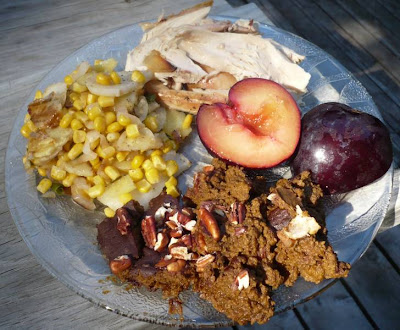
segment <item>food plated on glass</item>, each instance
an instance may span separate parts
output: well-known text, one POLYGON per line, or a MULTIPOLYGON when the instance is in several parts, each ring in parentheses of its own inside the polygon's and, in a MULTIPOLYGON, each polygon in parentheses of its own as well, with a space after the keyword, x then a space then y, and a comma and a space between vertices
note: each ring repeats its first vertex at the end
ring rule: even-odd
MULTIPOLYGON (((357 223, 364 211, 357 208, 357 191, 352 191, 338 203, 339 194, 327 199, 322 194, 349 191, 363 186, 383 176, 383 182, 390 176, 391 152, 388 137, 380 121, 369 118, 353 119, 358 113, 353 110, 343 113, 343 104, 325 105, 333 111, 321 111, 311 123, 300 119, 300 112, 322 103, 316 83, 316 69, 307 63, 315 54, 293 42, 294 51, 284 43, 267 43, 284 59, 270 65, 258 75, 239 74, 229 67, 212 67, 190 52, 191 43, 201 46, 203 34, 227 34, 257 38, 254 51, 268 47, 258 45, 259 40, 267 40, 258 34, 255 22, 226 23, 222 20, 188 24, 187 19, 200 11, 199 21, 208 13, 201 6, 145 27, 146 31, 140 43, 128 56, 125 71, 116 67, 114 61, 87 59, 85 72, 78 77, 72 68, 57 79, 62 80, 67 73, 64 84, 51 86, 32 103, 21 133, 29 140, 24 166, 38 171, 38 190, 47 197, 62 192, 65 197, 39 200, 50 212, 58 213, 57 200, 68 203, 69 195, 86 209, 103 209, 107 219, 101 220, 98 211, 87 212, 76 208, 82 222, 63 220, 68 236, 78 227, 78 237, 86 236, 93 243, 95 227, 98 222, 98 244, 88 253, 64 237, 62 244, 68 245, 72 255, 78 254, 74 269, 88 280, 77 288, 91 299, 136 318, 174 324, 229 324, 228 320, 195 294, 185 290, 191 289, 231 319, 241 324, 267 321, 272 315, 311 295, 327 284, 326 279, 347 276, 350 265, 365 249, 377 228, 379 220, 346 227, 346 221, 357 223), (330 168, 323 163, 337 148, 360 137, 380 166, 355 182, 341 182, 351 188, 340 189, 340 174, 357 163, 364 167, 366 157, 349 154, 349 163, 344 159, 330 168), (321 162, 318 168, 300 168, 309 144, 303 134, 313 122, 334 123, 339 120, 352 123, 345 135, 333 125, 322 125, 319 129, 324 137, 332 132, 336 139, 312 141, 321 162), (140 303, 142 297, 154 297, 157 307, 152 315, 142 314, 127 306, 140 303), (294 85, 297 75, 286 80, 275 76, 281 66, 287 68, 290 62, 298 67, 302 84, 294 85), (130 290, 129 294, 116 285, 103 281, 106 273, 99 246, 112 272, 130 290), (162 289, 175 315, 158 315, 164 307, 159 291, 150 293, 145 289, 162 289), (168 33, 168 48, 156 45, 166 27, 181 30, 175 34, 183 40, 171 39, 175 33, 168 33), (365 237, 354 250, 349 246, 346 235, 359 235, 358 228, 365 237), (164 49, 187 55, 182 61, 191 67, 170 60, 164 49), (152 41, 154 48, 134 57, 135 50, 152 41), (334 187, 322 180, 333 172, 339 175, 334 187), (276 180, 292 165, 297 176, 276 180), (353 205, 355 212, 344 215, 341 209, 345 202, 353 205), (235 315, 238 305, 226 301, 241 301, 246 308, 235 315), (139 61, 133 67, 127 67, 132 56, 139 61), (52 148, 43 155, 43 144, 52 148), (211 160, 206 151, 219 159, 211 160), (326 227, 333 247, 328 243, 326 227), (375 130, 359 129, 374 126, 375 130)), ((379 203, 374 197, 391 195, 380 181, 374 183, 376 196, 371 196, 372 207, 379 203)), ((332 86, 330 101, 344 102, 347 93, 335 94, 332 86)), ((72 287, 76 286, 75 275, 68 275, 72 287)), ((51 226, 59 234, 59 224, 56 220, 51 226)), ((83 73, 79 64, 75 72, 83 73)), ((116 56, 122 65, 124 58, 116 56)))

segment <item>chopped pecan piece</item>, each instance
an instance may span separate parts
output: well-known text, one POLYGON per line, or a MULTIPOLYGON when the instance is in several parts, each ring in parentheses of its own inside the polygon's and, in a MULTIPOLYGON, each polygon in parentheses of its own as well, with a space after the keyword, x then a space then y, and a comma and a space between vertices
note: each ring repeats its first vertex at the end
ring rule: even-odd
POLYGON ((117 223, 117 228, 121 234, 122 235, 127 235, 128 231, 128 227, 130 227, 132 223, 132 218, 128 211, 124 208, 122 207, 118 209, 117 208, 116 214, 118 222, 117 223))
POLYGON ((186 261, 181 259, 177 259, 179 260, 174 261, 171 263, 167 265, 167 270, 170 272, 177 272, 182 271, 186 264, 186 261))
POLYGON ((198 272, 202 272, 204 271, 206 266, 211 263, 215 260, 215 256, 214 256, 211 254, 207 254, 207 255, 200 257, 196 262, 196 271, 198 272))
POLYGON ((148 247, 153 249, 157 241, 156 223, 154 217, 152 216, 147 216, 142 220, 141 227, 142 231, 142 235, 144 239, 146 244, 148 247))
POLYGON ((235 280, 235 284, 239 291, 240 290, 245 289, 249 287, 250 281, 249 275, 247 269, 246 271, 245 269, 240 271, 235 280))
POLYGON ((158 252, 162 251, 167 245, 168 245, 169 241, 167 234, 164 232, 162 232, 157 234, 157 240, 154 247, 154 250, 158 252))
POLYGON ((239 224, 243 223, 244 220, 246 215, 246 209, 243 203, 237 202, 236 202, 231 205, 231 211, 228 217, 229 221, 235 224, 239 224))
POLYGON ((126 255, 122 255, 112 260, 109 265, 110 268, 112 273, 116 275, 129 268, 132 264, 130 257, 126 255))
POLYGON ((217 241, 219 241, 221 237, 220 230, 217 222, 213 215, 208 210, 204 208, 200 208, 199 211, 199 217, 202 223, 205 227, 210 235, 217 241))

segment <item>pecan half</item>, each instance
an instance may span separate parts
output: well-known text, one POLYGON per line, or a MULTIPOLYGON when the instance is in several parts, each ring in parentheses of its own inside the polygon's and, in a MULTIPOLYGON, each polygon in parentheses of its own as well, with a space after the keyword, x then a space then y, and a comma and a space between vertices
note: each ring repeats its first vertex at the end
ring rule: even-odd
POLYGON ((178 272, 184 269, 185 265, 186 265, 186 261, 181 259, 179 259, 167 265, 167 270, 170 272, 178 272))
POLYGON ((116 275, 129 268, 132 264, 132 262, 129 256, 127 255, 122 255, 112 260, 109 265, 111 272, 116 275))
POLYGON ((243 223, 244 220, 246 215, 246 209, 243 203, 238 202, 234 202, 231 206, 231 211, 228 217, 229 221, 235 224, 239 224, 243 223))
POLYGON ((121 234, 122 235, 127 235, 128 231, 128 227, 130 227, 132 223, 132 218, 128 211, 124 208, 122 207, 118 209, 117 208, 116 214, 118 222, 117 223, 117 228, 121 234))
POLYGON ((203 208, 199 209, 199 217, 202 223, 205 227, 211 236, 217 241, 219 241, 221 237, 220 230, 217 222, 213 215, 207 210, 208 209, 203 208))
POLYGON ((245 289, 249 287, 250 281, 249 275, 247 269, 246 271, 245 269, 240 271, 235 280, 235 284, 239 291, 240 290, 245 289))
POLYGON ((149 248, 153 249, 157 241, 156 223, 154 217, 152 216, 147 216, 142 220, 141 227, 142 231, 142 235, 144 239, 146 244, 149 248))
POLYGON ((200 257, 196 262, 196 271, 199 272, 203 272, 208 264, 212 263, 215 259, 215 256, 211 255, 212 254, 207 254, 207 255, 200 257))
POLYGON ((157 234, 157 240, 154 247, 154 250, 159 252, 161 251, 168 245, 169 241, 167 234, 164 232, 162 232, 157 234))

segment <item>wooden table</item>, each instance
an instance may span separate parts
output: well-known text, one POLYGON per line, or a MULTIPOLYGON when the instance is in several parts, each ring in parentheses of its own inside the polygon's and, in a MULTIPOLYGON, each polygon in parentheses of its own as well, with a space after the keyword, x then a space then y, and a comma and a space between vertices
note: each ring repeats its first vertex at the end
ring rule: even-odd
MULTIPOLYGON (((48 274, 36 261, 21 238, 11 218, 6 202, 4 187, 4 155, 13 120, 17 112, 33 88, 51 68, 70 53, 94 38, 123 26, 157 17, 163 8, 170 14, 199 1, 193 0, 156 1, 142 0, 109 1, 103 0, 46 1, 42 0, 29 1, 16 0, 0 2, 0 51, 1 55, 0 96, 1 103, 0 120, 0 186, 0 220, 3 228, 0 233, 0 299, 2 306, 0 313, 0 328, 91 328, 140 329, 163 328, 129 319, 106 311, 75 294, 48 274)), ((395 33, 400 27, 400 7, 396 1, 373 1, 367 7, 362 0, 350 1, 272 0, 260 1, 250 4, 242 0, 228 0, 229 4, 222 0, 216 2, 213 12, 256 19, 262 22, 272 22, 276 25, 304 37, 333 55, 359 79, 373 97, 391 131, 394 146, 396 167, 400 164, 400 117, 399 113, 400 97, 400 37, 395 33)), ((395 227, 378 235, 362 259, 355 264, 348 278, 339 281, 316 298, 289 311, 274 317, 267 325, 253 327, 257 329, 299 329, 303 328, 356 329, 385 328, 400 328, 400 268, 400 227, 395 227)), ((395 213, 389 215, 388 221, 395 219, 395 213)), ((394 195, 398 194, 398 181, 394 195)), ((394 200, 391 207, 395 209, 394 200)))

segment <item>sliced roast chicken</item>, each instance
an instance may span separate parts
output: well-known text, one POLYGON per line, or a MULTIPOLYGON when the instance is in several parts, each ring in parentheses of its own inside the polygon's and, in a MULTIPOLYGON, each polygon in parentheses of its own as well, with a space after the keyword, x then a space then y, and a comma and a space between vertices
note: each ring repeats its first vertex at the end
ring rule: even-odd
POLYGON ((155 23, 145 23, 142 27, 145 32, 140 44, 128 53, 125 70, 129 71, 138 70, 152 70, 157 81, 150 81, 146 87, 149 93, 157 94, 158 101, 168 107, 195 114, 202 103, 226 102, 229 88, 237 81, 250 77, 258 77, 272 80, 284 86, 295 93, 305 93, 311 75, 298 65, 305 58, 292 50, 270 39, 265 39, 257 33, 256 24, 251 20, 239 20, 233 23, 229 21, 215 21, 207 17, 213 2, 209 1, 166 18, 161 18, 155 23))

